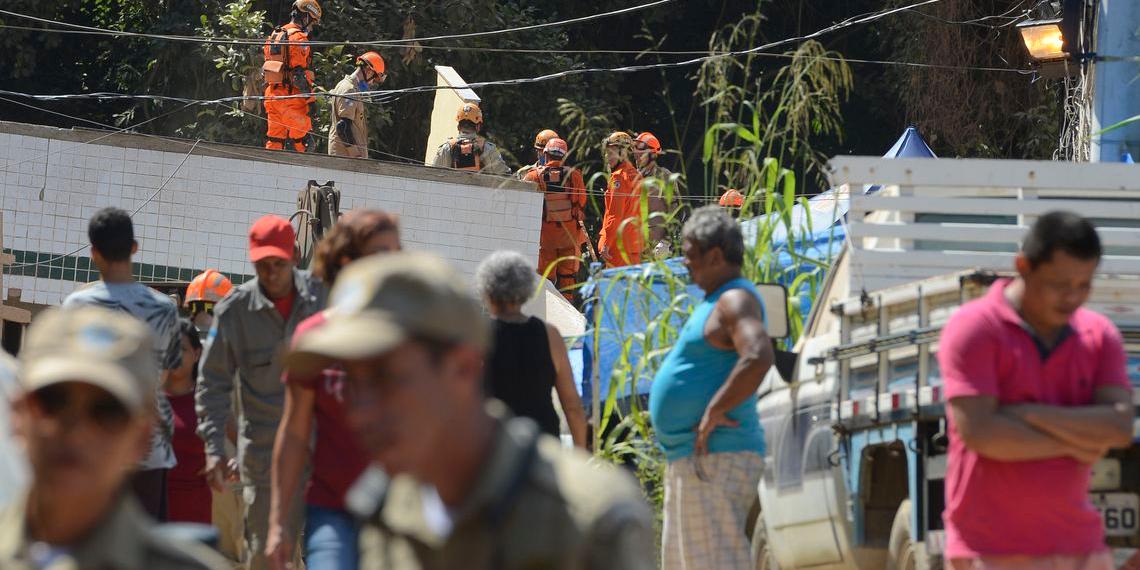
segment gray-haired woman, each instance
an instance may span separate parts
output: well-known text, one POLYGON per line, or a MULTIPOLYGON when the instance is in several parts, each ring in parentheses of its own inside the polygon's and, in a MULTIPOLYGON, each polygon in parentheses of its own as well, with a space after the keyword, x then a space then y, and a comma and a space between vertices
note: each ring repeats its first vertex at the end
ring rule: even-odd
POLYGON ((556 391, 575 445, 584 448, 586 444, 586 420, 582 403, 574 385, 568 353, 561 335, 555 327, 535 317, 528 317, 521 312, 521 307, 537 287, 538 277, 533 266, 521 254, 510 251, 497 251, 483 261, 478 268, 475 276, 478 289, 493 319, 494 344, 485 366, 484 380, 488 396, 496 398, 507 404, 516 415, 531 418, 547 433, 558 437, 560 430, 559 421, 550 395, 552 386, 556 391))

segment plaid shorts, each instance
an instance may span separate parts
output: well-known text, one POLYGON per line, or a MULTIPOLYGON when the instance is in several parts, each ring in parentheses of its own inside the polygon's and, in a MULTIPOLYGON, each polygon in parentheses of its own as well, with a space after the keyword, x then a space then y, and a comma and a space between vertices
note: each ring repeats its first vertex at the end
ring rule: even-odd
POLYGON ((662 570, 705 570, 751 568, 750 546, 746 534, 747 517, 755 497, 762 470, 762 457, 754 452, 711 453, 697 460, 692 456, 668 463, 665 475, 664 523, 662 543, 662 570))

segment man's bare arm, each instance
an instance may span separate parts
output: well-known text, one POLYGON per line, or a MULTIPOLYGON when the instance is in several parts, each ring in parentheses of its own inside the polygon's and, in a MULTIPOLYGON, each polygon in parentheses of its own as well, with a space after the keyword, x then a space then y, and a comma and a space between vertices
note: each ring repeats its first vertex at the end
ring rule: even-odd
POLYGON ((1093 451, 1077 448, 1034 428, 1017 418, 1000 412, 997 399, 991 396, 954 397, 949 404, 957 435, 967 448, 987 458, 1002 461, 1026 461, 1064 457, 1072 457, 1087 463, 1094 461, 1100 456, 1093 451))
POLYGON ((1134 414, 1130 390, 1120 386, 1107 386, 1096 389, 1093 406, 1063 407, 1038 404, 1011 406, 1001 410, 1014 415, 1031 426, 1069 444, 1087 448, 1118 448, 1127 447, 1132 444, 1134 414))

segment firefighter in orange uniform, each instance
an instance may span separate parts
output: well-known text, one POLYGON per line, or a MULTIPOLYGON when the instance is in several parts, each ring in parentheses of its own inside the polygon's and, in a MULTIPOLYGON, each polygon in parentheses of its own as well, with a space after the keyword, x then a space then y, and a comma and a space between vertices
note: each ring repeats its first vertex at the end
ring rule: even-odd
POLYGON ((304 152, 313 146, 311 131, 312 124, 309 112, 309 105, 316 100, 312 97, 275 98, 313 92, 314 74, 309 69, 311 61, 311 47, 304 43, 309 41, 308 33, 320 22, 322 12, 317 0, 297 0, 292 4, 291 21, 283 26, 276 28, 267 40, 263 50, 265 61, 262 69, 267 85, 265 92, 266 99, 264 104, 268 122, 266 149, 287 149, 304 152))
POLYGON ((581 265, 580 255, 582 245, 587 241, 582 226, 587 197, 584 181, 581 172, 565 165, 564 160, 568 152, 568 144, 560 138, 551 138, 543 148, 543 164, 528 172, 523 180, 537 183, 544 196, 543 219, 541 228, 538 273, 544 274, 555 261, 561 258, 575 258, 561 260, 546 278, 554 283, 568 300, 572 299, 579 269, 581 265))
POLYGON ((606 161, 611 171, 609 182, 604 199, 605 211, 599 238, 599 252, 607 267, 616 267, 639 264, 641 260, 642 242, 641 236, 643 223, 640 206, 641 188, 641 175, 631 162, 632 137, 627 132, 614 132, 604 140, 606 161))
POLYGON ((520 180, 526 180, 528 174, 541 166, 544 162, 544 150, 548 142, 555 138, 560 138, 559 134, 553 130, 549 129, 544 129, 537 134, 534 142, 535 158, 535 163, 521 167, 514 175, 520 180))

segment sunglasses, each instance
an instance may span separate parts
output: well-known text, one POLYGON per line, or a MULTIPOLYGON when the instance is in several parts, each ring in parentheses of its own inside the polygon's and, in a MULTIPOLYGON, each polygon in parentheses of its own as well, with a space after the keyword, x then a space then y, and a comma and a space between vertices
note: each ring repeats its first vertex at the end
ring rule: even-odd
POLYGON ((45 387, 30 393, 31 402, 47 417, 58 418, 65 414, 79 414, 105 432, 115 432, 124 428, 130 422, 131 414, 121 402, 108 393, 83 402, 84 398, 76 397, 75 392, 64 383, 45 387), (78 409, 81 403, 86 403, 85 407, 78 409))
POLYGON ((191 314, 197 314, 204 312, 212 316, 214 313, 214 309, 215 303, 204 301, 196 301, 190 303, 191 314))

